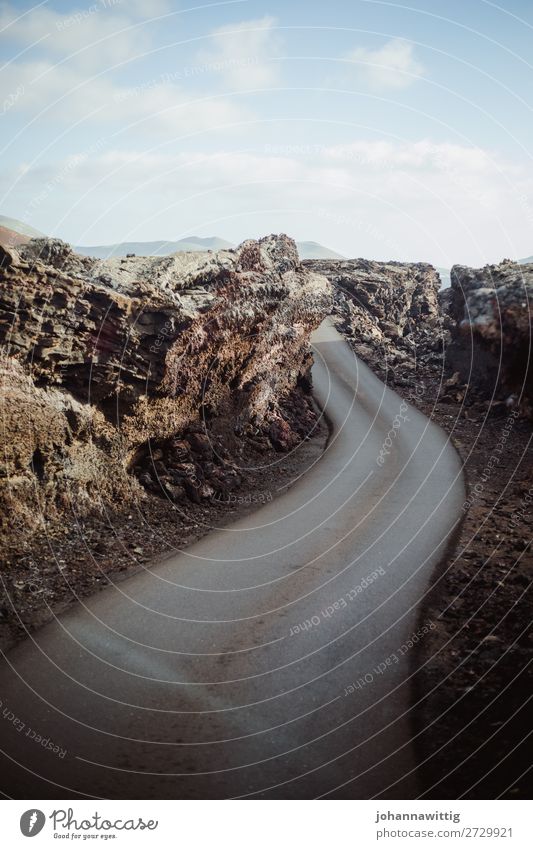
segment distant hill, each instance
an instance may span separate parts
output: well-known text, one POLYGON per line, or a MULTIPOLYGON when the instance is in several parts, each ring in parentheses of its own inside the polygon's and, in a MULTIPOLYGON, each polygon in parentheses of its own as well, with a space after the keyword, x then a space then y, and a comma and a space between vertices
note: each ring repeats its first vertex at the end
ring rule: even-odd
POLYGON ((304 242, 297 242, 297 244, 299 255, 302 260, 307 259, 345 259, 345 257, 313 241, 306 241, 304 242))
MULTIPOLYGON (((163 256, 177 252, 231 249, 237 245, 218 237, 203 237, 191 236, 177 241, 162 240, 142 242, 125 242, 107 245, 87 246, 73 246, 73 250, 83 255, 102 259, 112 257, 119 257, 131 253, 141 256, 163 256)), ((23 240, 15 241, 15 237, 8 232, 30 238, 42 237, 46 235, 19 220, 0 215, 0 231, 5 229, 5 233, 0 232, 0 238, 6 243, 9 237, 9 244, 20 244, 23 240)), ((343 256, 314 241, 297 242, 300 259, 345 259, 343 256)))
MULTIPOLYGON (((236 246, 232 243, 217 237, 200 238, 195 236, 176 241, 128 242, 111 245, 95 246, 77 246, 73 249, 80 254, 97 258, 124 256, 128 253, 133 253, 139 256, 161 256, 184 251, 199 251, 228 249, 236 246)), ((315 242, 297 242, 300 259, 344 259, 341 255, 315 242)))
POLYGON ((30 239, 30 237, 21 233, 0 225, 0 244, 7 246, 15 246, 27 243, 30 239))
POLYGON ((73 250, 83 255, 98 258, 105 258, 123 256, 129 253, 133 253, 139 256, 163 256, 177 252, 217 250, 232 248, 232 243, 216 237, 203 238, 197 237, 188 237, 188 238, 176 241, 127 242, 117 244, 96 246, 75 246, 73 250))
POLYGON ((528 264, 533 263, 533 256, 531 256, 517 261, 521 264, 528 264))
POLYGON ((31 238, 41 237, 45 234, 16 219, 0 215, 0 227, 31 238))

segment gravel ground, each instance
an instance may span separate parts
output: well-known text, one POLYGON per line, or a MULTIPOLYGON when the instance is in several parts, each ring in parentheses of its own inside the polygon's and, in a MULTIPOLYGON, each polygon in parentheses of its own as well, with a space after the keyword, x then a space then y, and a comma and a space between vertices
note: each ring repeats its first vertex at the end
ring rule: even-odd
POLYGON ((424 788, 422 798, 526 799, 533 795, 532 731, 533 660, 533 436, 531 423, 502 401, 487 401, 443 368, 441 354, 422 350, 417 362, 371 354, 367 360, 378 376, 448 432, 463 461, 467 492, 462 523, 420 609, 420 621, 432 620, 438 624, 413 654, 414 702, 412 715, 413 734, 418 752, 420 786, 424 788))
POLYGON ((531 425, 500 408, 489 410, 483 405, 472 405, 457 416, 457 406, 438 399, 434 419, 449 431, 464 462, 468 488, 465 517, 447 563, 421 613, 439 624, 419 650, 417 692, 422 704, 416 712, 419 752, 423 767, 423 784, 428 798, 531 798, 533 787, 532 731, 533 725, 530 701, 533 694, 533 557, 532 536, 533 474, 531 425))

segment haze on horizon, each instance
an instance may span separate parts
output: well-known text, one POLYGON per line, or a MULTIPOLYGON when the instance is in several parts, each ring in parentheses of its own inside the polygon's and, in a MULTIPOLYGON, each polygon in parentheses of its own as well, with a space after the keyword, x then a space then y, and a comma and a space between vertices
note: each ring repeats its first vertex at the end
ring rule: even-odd
POLYGON ((533 81, 533 66, 528 59, 533 31, 533 6, 525 0, 509 0, 503 8, 488 0, 416 2, 410 8, 395 0, 358 0, 317 4, 230 0, 194 8, 161 0, 102 0, 86 5, 53 0, 35 5, 9 0, 0 7, 0 110, 2 133, 0 212, 80 246, 216 235, 231 242, 283 231, 301 241, 314 240, 346 256, 427 261, 446 268, 456 263, 476 265, 533 254, 533 166, 528 149, 533 127, 528 97, 533 81))

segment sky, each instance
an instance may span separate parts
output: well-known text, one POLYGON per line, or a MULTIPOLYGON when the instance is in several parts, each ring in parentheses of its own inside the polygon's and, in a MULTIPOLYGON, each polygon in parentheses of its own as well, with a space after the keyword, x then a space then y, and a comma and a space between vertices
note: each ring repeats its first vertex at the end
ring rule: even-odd
POLYGON ((315 240, 348 257, 431 262, 444 268, 459 263, 477 266, 533 254, 533 0, 406 0, 330 0, 318 3, 311 0, 232 0, 192 4, 195 0, 87 0, 30 4, 10 0, 0 3, 0 213, 20 219, 46 233, 80 245, 215 235, 233 242, 284 231, 298 240, 315 240))

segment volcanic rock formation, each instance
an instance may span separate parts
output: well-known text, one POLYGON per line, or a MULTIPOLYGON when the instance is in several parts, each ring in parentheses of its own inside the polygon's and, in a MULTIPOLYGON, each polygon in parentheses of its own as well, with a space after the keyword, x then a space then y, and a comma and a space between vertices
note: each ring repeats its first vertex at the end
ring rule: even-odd
POLYGON ((448 337, 444 330, 438 296, 440 279, 435 267, 425 263, 378 262, 361 259, 348 260, 321 260, 303 261, 305 267, 328 278, 334 289, 335 310, 344 333, 349 338, 356 353, 382 376, 384 371, 399 366, 412 370, 420 358, 438 363, 442 360, 442 349, 448 337))
POLYGON ((75 255, 68 245, 58 240, 37 239, 17 248, 0 247, 0 336, 3 344, 2 381, 3 452, 0 475, 2 514, 24 529, 70 508, 78 515, 119 499, 126 503, 142 494, 134 469, 147 487, 154 483, 145 467, 146 457, 159 464, 159 472, 175 497, 208 498, 217 487, 230 487, 234 476, 228 459, 228 438, 246 432, 283 450, 290 447, 311 411, 302 400, 310 364, 309 335, 331 309, 331 294, 327 279, 301 266, 294 241, 285 236, 271 236, 259 241, 247 241, 235 250, 165 256, 101 260, 75 255), (165 451, 173 456, 174 474, 165 466, 165 451))
POLYGON ((532 342, 531 311, 533 300, 533 264, 520 264, 507 259, 498 265, 491 265, 476 269, 455 265, 451 275, 452 285, 448 309, 453 323, 452 341, 447 351, 447 361, 452 369, 458 371, 463 381, 473 383, 485 396, 506 397, 509 404, 519 404, 525 412, 531 414, 533 406, 533 373, 531 367, 531 346, 532 342))

